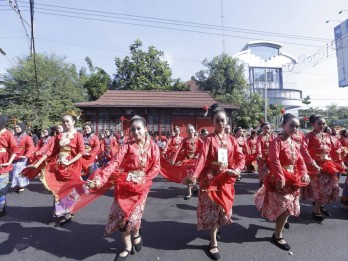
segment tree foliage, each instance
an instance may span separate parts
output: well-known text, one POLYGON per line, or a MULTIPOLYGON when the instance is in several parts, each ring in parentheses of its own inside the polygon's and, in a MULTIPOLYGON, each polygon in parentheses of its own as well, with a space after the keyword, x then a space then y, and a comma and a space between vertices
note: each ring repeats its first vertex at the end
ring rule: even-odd
POLYGON ((8 101, 7 105, 1 108, 2 112, 22 121, 31 123, 33 127, 41 128, 50 126, 57 122, 66 111, 76 109, 73 105, 76 102, 84 101, 86 96, 80 83, 78 75, 75 66, 64 61, 65 58, 57 56, 53 54, 37 54, 36 58, 37 66, 37 74, 38 84, 36 85, 33 61, 31 57, 20 57, 16 65, 8 69, 4 77, 4 86, 3 93, 8 101))
POLYGON ((150 46, 147 51, 142 50, 141 48, 143 44, 140 40, 136 40, 130 47, 130 55, 123 58, 115 58, 116 69, 116 73, 112 84, 112 88, 122 90, 186 90, 189 88, 184 84, 182 83, 180 79, 172 79, 172 72, 167 61, 163 59, 164 52, 157 50, 154 46, 150 46))
POLYGON ((250 93, 249 87, 245 78, 243 66, 238 64, 237 60, 226 54, 214 57, 210 62, 206 59, 202 62, 205 69, 196 73, 196 81, 200 89, 204 91, 209 91, 219 102, 229 104, 238 105, 241 110, 233 112, 232 117, 234 126, 240 126, 244 128, 251 127, 256 127, 260 122, 263 117, 264 105, 264 101, 260 95, 256 93, 250 93))
POLYGON ((88 57, 87 56, 85 60, 88 66, 89 72, 88 74, 86 68, 82 67, 79 73, 79 77, 84 89, 85 89, 88 95, 88 100, 91 101, 95 101, 109 89, 111 81, 110 76, 102 69, 98 67, 94 67, 92 62, 90 58, 88 57))
POLYGON ((302 103, 308 106, 311 102, 310 100, 310 96, 306 96, 302 101, 302 103))
MULTIPOLYGON (((299 110, 299 116, 301 124, 301 126, 304 126, 304 119, 305 117, 309 117, 311 115, 320 115, 325 118, 326 118, 326 121, 329 126, 339 126, 347 128, 348 126, 348 107, 346 106, 337 106, 336 104, 332 104, 327 106, 326 106, 325 110, 323 109, 315 108, 311 107, 307 109, 305 109, 299 110)), ((310 125, 307 121, 307 127, 311 126, 310 125)))

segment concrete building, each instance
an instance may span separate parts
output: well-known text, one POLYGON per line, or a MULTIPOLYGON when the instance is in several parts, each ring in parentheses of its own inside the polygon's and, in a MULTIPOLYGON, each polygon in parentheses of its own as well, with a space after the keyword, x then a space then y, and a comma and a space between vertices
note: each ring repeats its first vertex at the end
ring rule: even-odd
POLYGON ((245 45, 241 51, 234 55, 234 58, 236 58, 244 64, 245 68, 246 76, 251 87, 251 91, 260 93, 262 97, 266 96, 269 104, 281 104, 286 110, 298 108, 302 105, 302 91, 292 88, 288 88, 284 83, 283 69, 291 70, 297 62, 294 57, 281 51, 282 45, 279 43, 268 41, 253 41, 245 45))

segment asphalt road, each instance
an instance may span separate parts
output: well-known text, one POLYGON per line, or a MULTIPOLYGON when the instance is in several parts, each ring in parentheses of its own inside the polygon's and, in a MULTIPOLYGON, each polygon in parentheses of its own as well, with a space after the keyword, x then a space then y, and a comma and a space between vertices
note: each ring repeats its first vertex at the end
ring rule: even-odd
MULTIPOLYGON (((63 227, 54 227, 52 200, 52 196, 45 191, 39 181, 33 181, 25 192, 21 194, 12 193, 8 195, 7 216, 0 218, 0 260, 8 261, 33 260, 114 260, 116 253, 122 251, 123 247, 119 233, 115 233, 110 237, 102 237, 113 197, 112 190, 79 212, 72 222, 63 227)), ((327 207, 333 216, 320 223, 314 222, 311 215, 312 211, 310 202, 302 202, 301 207, 301 213, 300 218, 290 218, 291 228, 284 233, 284 237, 291 247, 291 254, 278 248, 270 242, 273 230, 274 224, 262 218, 253 203, 253 195, 258 188, 257 174, 245 174, 241 182, 236 185, 236 199, 233 211, 233 224, 223 227, 221 241, 219 245, 222 260, 285 260, 320 260, 348 260, 348 210, 341 209, 339 205, 334 203, 327 207)), ((208 231, 196 231, 196 212, 197 198, 193 197, 188 202, 183 199, 186 190, 182 185, 169 182, 158 175, 149 194, 142 223, 144 246, 141 252, 131 256, 127 260, 131 261, 138 260, 170 261, 183 260, 210 260, 206 253, 209 235, 208 231)), ((340 180, 342 185, 345 177, 340 180)))

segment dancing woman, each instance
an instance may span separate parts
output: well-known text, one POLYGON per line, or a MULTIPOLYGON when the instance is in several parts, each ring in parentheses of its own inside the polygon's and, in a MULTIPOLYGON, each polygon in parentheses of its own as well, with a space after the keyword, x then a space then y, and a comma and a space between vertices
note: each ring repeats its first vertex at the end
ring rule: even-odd
POLYGON ((255 195, 255 204, 261 215, 271 221, 275 221, 275 230, 272 239, 277 246, 284 250, 290 250, 290 246, 286 243, 282 237, 282 230, 290 215, 298 216, 300 212, 299 195, 300 197, 300 187, 308 184, 309 178, 305 164, 300 152, 295 143, 290 137, 296 132, 299 127, 299 122, 297 118, 289 113, 283 115, 282 129, 283 127, 283 133, 270 142, 269 150, 270 164, 270 173, 264 178, 264 184, 255 195))
POLYGON ((19 148, 19 152, 13 162, 13 168, 10 173, 10 177, 12 181, 11 187, 14 188, 17 193, 23 192, 25 187, 29 184, 29 179, 20 175, 23 169, 27 166, 27 162, 34 152, 35 148, 32 138, 26 133, 26 125, 23 123, 19 123, 15 125, 15 137, 19 148))
POLYGON ((327 204, 331 201, 337 201, 339 198, 339 189, 337 172, 338 173, 342 171, 340 164, 334 163, 331 156, 336 153, 330 137, 324 130, 326 126, 326 122, 324 118, 318 115, 311 115, 309 120, 313 128, 313 131, 306 134, 305 138, 302 145, 301 150, 302 155, 306 163, 308 171, 311 177, 311 181, 309 185, 304 188, 301 199, 313 201, 314 207, 313 218, 317 221, 324 221, 323 213, 329 217, 331 215, 323 205, 327 204))
POLYGON ((118 255, 117 260, 125 260, 134 248, 138 252, 142 249, 143 241, 139 232, 143 212, 148 193, 152 184, 152 180, 156 177, 160 169, 160 154, 158 146, 149 138, 145 138, 146 126, 146 120, 138 115, 131 118, 131 132, 133 139, 122 146, 113 160, 109 162, 106 166, 96 173, 92 180, 88 180, 87 183, 90 188, 101 188, 107 183, 112 182, 112 178, 115 177, 115 198, 111 208, 108 222, 105 231, 105 235, 109 235, 118 230, 122 233, 122 237, 125 247, 124 251, 118 255))
POLYGON ((256 160, 257 152, 257 134, 256 130, 251 130, 250 135, 250 136, 247 140, 247 142, 250 152, 246 157, 246 167, 248 172, 253 172, 257 170, 257 164, 256 160))
POLYGON ((198 201, 197 216, 197 222, 198 230, 210 230, 209 256, 217 261, 220 257, 218 250, 217 237, 217 233, 220 227, 231 223, 232 207, 234 199, 234 184, 245 164, 244 157, 234 137, 227 135, 224 131, 228 122, 225 110, 219 104, 214 104, 211 109, 214 132, 206 136, 202 146, 202 150, 196 162, 191 179, 199 178, 199 183, 200 189, 198 201))
POLYGON ((163 151, 162 150, 162 155, 164 155, 167 161, 171 163, 173 162, 173 158, 181 143, 184 137, 180 136, 180 128, 177 126, 175 126, 174 131, 174 136, 169 139, 163 151))
POLYGON ((8 191, 10 185, 9 178, 10 177, 9 173, 13 167, 12 163, 16 156, 19 150, 17 143, 13 135, 10 131, 6 129, 6 125, 8 121, 8 116, 4 115, 0 115, 0 218, 6 214, 6 195, 8 191))
POLYGON ((262 132, 258 138, 257 143, 257 152, 258 170, 260 186, 261 187, 263 183, 263 181, 269 170, 268 164, 269 160, 269 144, 272 139, 273 139, 270 133, 270 129, 271 129, 270 123, 267 122, 263 122, 261 126, 262 132))
MULTIPOLYGON (((202 143, 203 143, 201 139, 195 136, 195 129, 193 125, 189 124, 188 126, 187 124, 187 133, 188 137, 183 140, 173 158, 173 164, 178 165, 184 165, 188 166, 189 165, 193 166, 195 162, 196 158, 197 159, 202 147, 202 143)), ((192 188, 197 189, 196 184, 197 183, 191 183, 187 185, 188 190, 188 194, 183 198, 186 200, 190 199, 192 195, 192 188)))
POLYGON ((101 138, 101 144, 100 144, 102 155, 102 160, 100 165, 104 165, 112 159, 114 159, 113 158, 118 150, 118 146, 119 147, 117 142, 116 137, 114 137, 112 132, 110 129, 106 129, 105 132, 104 138, 101 138))
POLYGON ((97 157, 98 152, 99 154, 100 148, 100 144, 98 136, 92 131, 92 129, 91 125, 87 124, 85 124, 84 129, 84 134, 83 138, 84 142, 85 150, 81 159, 82 165, 82 177, 85 181, 97 168, 97 162, 96 164, 97 157))
POLYGON ((62 225, 71 220, 72 216, 69 210, 65 205, 60 203, 59 193, 62 187, 70 183, 75 184, 75 182, 81 179, 82 163, 81 158, 85 150, 83 138, 82 134, 75 129, 75 122, 76 124, 75 116, 71 114, 66 114, 62 119, 63 122, 66 129, 66 132, 58 134, 51 143, 45 154, 33 165, 30 167, 37 168, 50 156, 51 159, 43 170, 42 173, 41 180, 46 188, 54 195, 55 216, 59 218, 57 225, 62 225))

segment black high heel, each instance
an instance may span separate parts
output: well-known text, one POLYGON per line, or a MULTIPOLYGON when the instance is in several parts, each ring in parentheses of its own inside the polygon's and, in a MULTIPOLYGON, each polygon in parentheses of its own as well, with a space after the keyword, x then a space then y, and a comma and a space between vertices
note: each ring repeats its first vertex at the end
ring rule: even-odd
POLYGON ((141 234, 139 231, 139 235, 133 238, 133 243, 134 249, 138 252, 140 252, 143 246, 143 241, 142 239, 141 234), (140 238, 140 242, 136 244, 134 242, 135 239, 137 239, 140 238))

